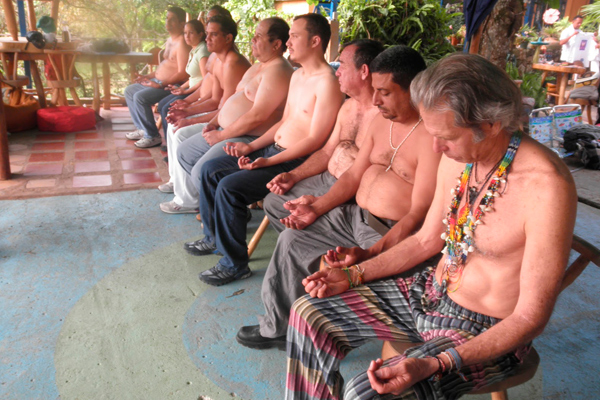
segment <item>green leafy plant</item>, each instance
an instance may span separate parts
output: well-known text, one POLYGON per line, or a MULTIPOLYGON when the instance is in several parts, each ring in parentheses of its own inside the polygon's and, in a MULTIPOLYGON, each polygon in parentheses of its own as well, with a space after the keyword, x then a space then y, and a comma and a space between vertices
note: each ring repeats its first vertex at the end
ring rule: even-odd
POLYGON ((459 12, 449 14, 449 18, 448 22, 450 31, 452 35, 459 35, 459 31, 460 31, 465 22, 463 13, 459 12))
POLYGON ((582 13, 586 18, 587 19, 592 20, 596 20, 596 21, 600 19, 600 1, 594 1, 593 3, 586 5, 585 5, 581 8, 582 12, 582 13))
POLYGON ((542 74, 538 72, 526 72, 522 75, 514 62, 507 62, 506 67, 506 71, 512 80, 517 81, 521 81, 520 89, 523 96, 533 98, 535 101, 535 108, 547 107, 546 97, 547 99, 547 89, 542 86, 542 74))
POLYGON ((534 42, 538 40, 540 36, 536 31, 536 30, 527 24, 526 24, 521 27, 517 33, 515 33, 515 38, 514 42, 516 46, 520 46, 523 48, 527 48, 527 46, 530 42, 534 42))
POLYGON ((520 87, 523 96, 533 98, 535 101, 535 108, 547 107, 546 97, 547 99, 547 89, 542 86, 542 78, 540 73, 531 72, 529 73, 525 73, 522 78, 522 83, 520 87))
POLYGON ((449 27, 453 15, 448 13, 442 8, 437 0, 374 0, 366 2, 365 0, 348 0, 341 3, 338 9, 340 24, 340 39, 343 44, 355 39, 368 38, 379 40, 387 47, 400 44, 409 46, 420 52, 428 65, 454 50, 446 38, 452 34, 449 27))

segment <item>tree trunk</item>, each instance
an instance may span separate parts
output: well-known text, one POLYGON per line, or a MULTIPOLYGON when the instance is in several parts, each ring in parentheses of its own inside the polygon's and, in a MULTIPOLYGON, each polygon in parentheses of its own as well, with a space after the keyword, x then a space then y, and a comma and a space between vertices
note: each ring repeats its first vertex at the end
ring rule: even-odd
POLYGON ((481 55, 499 67, 504 70, 506 65, 506 58, 511 49, 515 34, 521 26, 523 15, 523 5, 522 0, 499 0, 492 11, 492 13, 484 20, 479 53, 481 55))

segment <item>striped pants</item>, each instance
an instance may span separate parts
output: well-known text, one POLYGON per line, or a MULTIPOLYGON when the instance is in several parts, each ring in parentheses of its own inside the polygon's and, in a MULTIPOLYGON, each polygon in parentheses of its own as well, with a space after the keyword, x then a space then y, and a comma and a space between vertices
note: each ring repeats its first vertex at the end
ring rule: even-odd
POLYGON ((408 357, 422 358, 428 356, 434 356, 449 348, 455 347, 482 333, 501 320, 470 311, 453 302, 440 288, 434 276, 434 268, 428 268, 423 272, 406 279, 400 278, 374 282, 348 291, 340 295, 324 299, 312 298, 307 295, 297 300, 292 307, 287 336, 288 365, 286 399, 451 399, 458 398, 463 394, 504 379, 512 374, 528 350, 527 346, 485 364, 468 365, 459 371, 465 376, 466 381, 456 373, 447 374, 439 382, 421 381, 398 396, 389 394, 380 396, 372 389, 365 372, 355 377, 344 387, 344 381, 339 372, 339 364, 348 352, 372 339, 402 342, 422 343, 407 350, 404 354, 385 361, 384 366, 397 364, 408 357))

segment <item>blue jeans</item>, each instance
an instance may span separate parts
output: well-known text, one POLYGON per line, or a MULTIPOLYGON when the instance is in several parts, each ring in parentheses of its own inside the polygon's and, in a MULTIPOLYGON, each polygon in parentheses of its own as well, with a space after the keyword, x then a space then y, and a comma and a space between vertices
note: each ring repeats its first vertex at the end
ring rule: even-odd
POLYGON ((188 95, 179 95, 169 94, 168 96, 159 101, 157 107, 160 114, 161 115, 162 125, 164 133, 164 137, 166 138, 168 123, 166 119, 171 104, 177 100, 181 99, 185 99, 188 95))
POLYGON ((179 164, 186 172, 198 193, 200 192, 201 173, 203 165, 210 160, 222 157, 227 156, 223 148, 227 142, 237 142, 250 143, 258 137, 248 135, 232 138, 219 142, 212 146, 209 145, 201 134, 197 134, 187 139, 181 143, 177 150, 177 157, 179 164))
POLYGON ((145 86, 138 83, 136 83, 128 86, 125 90, 125 96, 128 107, 134 123, 137 129, 144 130, 144 138, 151 138, 160 137, 156 124, 152 110, 152 106, 164 98, 170 95, 170 91, 145 86))
MULTIPOLYGON (((249 171, 238 169, 238 157, 226 156, 207 161, 203 166, 201 172, 200 193, 200 212, 204 226, 205 240, 216 245, 217 249, 224 257, 218 262, 230 272, 237 272, 248 264, 246 236, 248 205, 262 199, 270 192, 265 185, 278 174, 292 170, 298 166, 304 161, 305 157, 300 158, 269 167, 249 171)), ((249 157, 253 160, 259 157, 270 157, 281 152, 274 144, 250 154, 249 157)))

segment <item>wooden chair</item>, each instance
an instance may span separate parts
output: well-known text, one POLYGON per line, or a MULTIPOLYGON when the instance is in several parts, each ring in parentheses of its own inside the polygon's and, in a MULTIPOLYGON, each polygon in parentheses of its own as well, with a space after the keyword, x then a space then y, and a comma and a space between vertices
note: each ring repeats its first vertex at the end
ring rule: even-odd
MULTIPOLYGON (((491 400, 508 400, 507 390, 531 380, 536 373, 540 359, 538 354, 533 347, 522 364, 518 367, 516 374, 504 380, 468 394, 491 394, 491 400)), ((574 234, 571 249, 579 254, 579 257, 568 266, 562 284, 561 291, 565 289, 574 282, 587 266, 591 262, 600 268, 600 250, 588 242, 574 234)), ((413 346, 419 345, 419 343, 400 343, 387 341, 383 343, 382 352, 382 359, 387 359, 401 354, 407 349, 413 346)))
POLYGON ((14 51, 10 53, 4 52, 0 52, 0 57, 2 64, 2 68, 4 72, 0 72, 0 78, 2 81, 10 86, 18 88, 22 88, 30 84, 30 79, 26 76, 18 75, 17 71, 18 69, 19 51, 14 51))
POLYGON ((589 124, 593 124, 591 113, 591 108, 598 105, 598 87, 600 83, 600 73, 596 73, 589 71, 582 75, 580 79, 575 79, 573 89, 570 93, 567 102, 568 103, 578 104, 582 106, 582 110, 587 113, 587 120, 589 124), (586 87, 591 89, 585 90, 580 95, 581 90, 577 90, 582 87, 586 87))
POLYGON ((78 52, 71 50, 44 50, 45 53, 54 71, 56 79, 47 79, 48 86, 52 89, 52 105, 67 106, 68 102, 65 89, 69 89, 74 102, 77 106, 83 106, 76 92, 75 88, 80 85, 80 79, 75 76, 75 62, 78 52))
MULTIPOLYGON (((250 258, 253 253, 258 245, 261 239, 269 224, 269 218, 265 215, 259 226, 248 244, 248 257, 250 258)), ((262 200, 249 206, 250 209, 263 209, 263 202, 262 200)))

